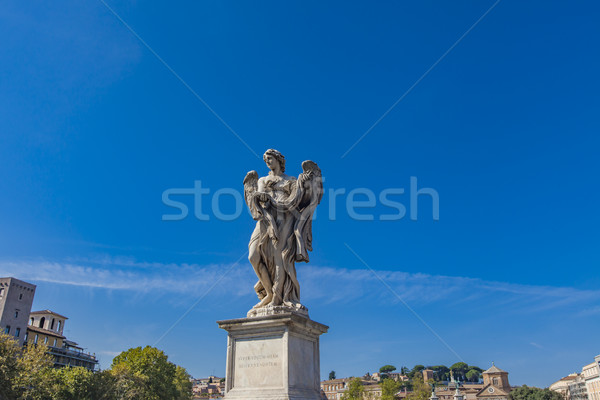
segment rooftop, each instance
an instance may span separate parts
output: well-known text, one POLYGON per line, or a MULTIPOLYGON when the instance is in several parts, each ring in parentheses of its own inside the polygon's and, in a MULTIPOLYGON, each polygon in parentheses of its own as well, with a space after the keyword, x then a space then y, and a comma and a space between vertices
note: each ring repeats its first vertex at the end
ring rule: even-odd
POLYGON ((42 310, 40 311, 35 311, 30 313, 30 315, 52 315, 61 318, 67 319, 69 318, 57 313, 50 310, 42 310))
POLYGON ((494 365, 492 365, 492 367, 487 370, 483 372, 484 374, 497 373, 508 373, 505 371, 500 369, 494 365))
POLYGON ((19 284, 23 286, 27 287, 31 289, 35 289, 36 287, 36 285, 17 279, 13 277, 2 277, 1 279, 0 277, 0 281, 4 281, 4 282, 8 281, 19 284))
POLYGON ((63 339, 65 339, 65 337, 53 331, 52 331, 30 325, 28 327, 27 325, 27 330, 31 330, 30 331, 39 333, 63 339))

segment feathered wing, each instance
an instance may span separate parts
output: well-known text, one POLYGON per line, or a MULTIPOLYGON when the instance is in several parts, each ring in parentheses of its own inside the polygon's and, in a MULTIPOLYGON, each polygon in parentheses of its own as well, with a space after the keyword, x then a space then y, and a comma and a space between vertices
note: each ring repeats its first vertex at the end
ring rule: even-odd
POLYGON ((312 251, 312 219, 315 209, 322 199, 323 193, 322 177, 321 170, 315 162, 308 160, 302 163, 303 172, 298 180, 299 189, 301 197, 298 206, 299 215, 295 223, 294 230, 297 244, 296 255, 296 261, 300 261, 309 262, 308 251, 312 251), (304 175, 304 179, 300 178, 304 175))
POLYGON ((250 210, 253 219, 257 220, 260 216, 255 203, 252 198, 253 198, 253 194, 257 191, 258 187, 258 173, 254 170, 247 173, 243 181, 244 189, 244 195, 246 203, 250 210))

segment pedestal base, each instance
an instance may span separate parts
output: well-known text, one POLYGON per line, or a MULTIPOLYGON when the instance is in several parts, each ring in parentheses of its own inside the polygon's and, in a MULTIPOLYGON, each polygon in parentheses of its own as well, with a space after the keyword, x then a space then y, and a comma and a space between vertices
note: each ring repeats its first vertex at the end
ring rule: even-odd
POLYGON ((227 361, 225 399, 230 400, 321 400, 320 381, 319 336, 327 331, 328 327, 296 313, 284 313, 258 317, 218 321, 219 327, 228 331, 227 361))

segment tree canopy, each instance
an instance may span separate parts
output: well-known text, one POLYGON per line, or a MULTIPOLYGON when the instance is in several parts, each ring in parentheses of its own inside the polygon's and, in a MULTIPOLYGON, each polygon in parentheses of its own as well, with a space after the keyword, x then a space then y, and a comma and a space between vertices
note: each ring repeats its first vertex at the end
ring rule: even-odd
POLYGON ((4 399, 33 400, 39 400, 48 398, 50 392, 49 381, 50 383, 49 375, 53 364, 51 358, 46 352, 46 347, 42 345, 34 346, 28 346, 21 348, 16 340, 9 335, 0 332, 0 398, 4 399))
POLYGON ((388 373, 392 372, 396 370, 396 367, 392 365, 383 365, 379 370, 380 373, 388 373))
POLYGON ((396 393, 398 393, 402 385, 398 382, 393 379, 387 378, 382 381, 381 386, 382 393, 381 400, 396 400, 396 393))
POLYGON ((131 349, 122 353, 114 359, 110 369, 102 372, 93 372, 81 367, 66 367, 54 370, 52 358, 47 353, 47 348, 42 345, 29 345, 21 348, 17 341, 8 335, 0 333, 0 399, 17 400, 190 400, 192 396, 192 384, 189 375, 185 369, 168 361, 167 356, 160 350, 150 347, 131 349))
POLYGON ((153 347, 147 346, 134 348, 124 351, 112 360, 111 370, 117 380, 117 385, 122 393, 131 397, 150 400, 185 399, 191 398, 191 385, 188 393, 184 393, 189 389, 183 382, 185 376, 189 381, 189 376, 183 368, 178 372, 176 365, 168 361, 167 355, 162 351, 153 347))
POLYGON ((510 392, 509 397, 513 400, 563 400, 563 396, 559 393, 548 389, 542 389, 535 387, 531 387, 524 385, 514 389, 510 392))
POLYGON ((424 382, 422 376, 416 375, 412 382, 412 392, 407 395, 407 400, 428 400, 430 396, 430 391, 431 393, 430 386, 424 382))
POLYGON ((360 378, 353 378, 350 382, 348 386, 348 390, 342 395, 342 400, 363 400, 364 392, 364 387, 362 382, 360 378))

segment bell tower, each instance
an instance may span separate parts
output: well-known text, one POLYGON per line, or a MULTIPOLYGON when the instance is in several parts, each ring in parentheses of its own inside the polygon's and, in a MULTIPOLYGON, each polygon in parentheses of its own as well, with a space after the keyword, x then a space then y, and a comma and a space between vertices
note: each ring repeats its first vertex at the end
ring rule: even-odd
POLYGON ((491 385, 504 391, 508 393, 511 389, 508 379, 508 372, 500 369, 493 364, 491 368, 483 372, 483 376, 484 386, 491 385))

